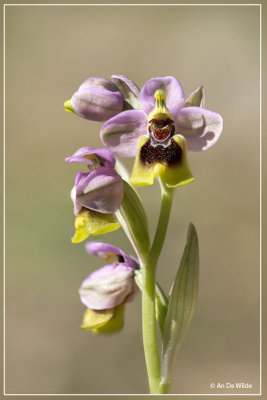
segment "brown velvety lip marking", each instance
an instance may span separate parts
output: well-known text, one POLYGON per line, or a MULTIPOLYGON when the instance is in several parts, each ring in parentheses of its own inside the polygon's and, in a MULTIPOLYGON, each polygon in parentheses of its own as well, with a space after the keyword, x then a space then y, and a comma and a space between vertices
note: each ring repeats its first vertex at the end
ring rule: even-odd
POLYGON ((141 147, 140 154, 140 160, 143 166, 151 166, 156 163, 166 164, 171 167, 177 165, 181 162, 182 158, 182 150, 180 146, 172 138, 168 146, 164 146, 159 144, 155 146, 151 145, 151 138, 141 147))

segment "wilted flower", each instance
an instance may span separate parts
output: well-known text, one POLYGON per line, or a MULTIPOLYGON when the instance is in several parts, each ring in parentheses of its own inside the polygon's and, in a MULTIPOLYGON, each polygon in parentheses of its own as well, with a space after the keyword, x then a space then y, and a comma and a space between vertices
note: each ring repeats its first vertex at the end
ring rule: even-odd
POLYGON ((74 204, 74 213, 76 217, 75 222, 76 232, 72 242, 79 242, 85 239, 90 235, 94 235, 109 232, 116 229, 120 226, 113 213, 119 209, 123 196, 123 181, 114 168, 116 160, 112 153, 108 150, 103 148, 97 149, 89 147, 82 147, 71 156, 66 158, 66 162, 86 162, 90 172, 76 174, 75 184, 71 192, 71 197, 74 204))
POLYGON ((122 157, 136 156, 136 159, 131 179, 133 184, 140 185, 153 184, 155 176, 160 175, 169 187, 174 187, 183 185, 193 180, 192 176, 187 164, 186 149, 193 151, 200 151, 211 147, 218 139, 222 130, 222 119, 220 115, 202 107, 204 99, 202 87, 193 92, 186 101, 180 84, 175 78, 170 76, 150 79, 143 87, 139 95, 140 109, 128 110, 122 112, 110 119, 102 126, 101 137, 104 144, 115 154, 122 157))
POLYGON ((138 290, 134 280, 134 270, 139 268, 139 263, 135 258, 123 252, 122 250, 115 246, 99 242, 91 242, 86 245, 87 251, 92 254, 98 255, 105 258, 105 260, 114 262, 105 266, 91 273, 83 282, 80 288, 79 292, 82 303, 87 307, 84 317, 82 328, 87 330, 91 330, 96 333, 109 333, 117 331, 123 328, 124 314, 123 312, 125 303, 131 301, 134 297, 138 290))

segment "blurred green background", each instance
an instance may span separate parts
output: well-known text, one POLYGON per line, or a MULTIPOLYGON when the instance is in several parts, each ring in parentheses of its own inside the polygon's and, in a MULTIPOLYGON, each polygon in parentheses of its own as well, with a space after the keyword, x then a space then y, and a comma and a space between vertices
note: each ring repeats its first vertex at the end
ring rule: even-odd
MULTIPOLYGON (((224 118, 224 130, 217 145, 204 153, 190 153, 189 160, 196 181, 176 192, 167 239, 158 270, 158 279, 167 292, 175 275, 183 249, 188 223, 193 221, 199 233, 201 269, 198 307, 189 332, 175 365, 173 393, 224 393, 210 389, 210 382, 250 382, 253 386, 249 393, 259 392, 259 7, 191 7, 187 6, 165 7, 117 7, 99 6, 67 7, 7 6, 6 11, 6 253, 6 393, 148 393, 141 335, 141 296, 126 306, 126 325, 119 335, 99 338, 79 329, 85 307, 79 301, 78 289, 82 280, 93 270, 102 265, 102 261, 86 254, 83 244, 73 245, 70 241, 73 231, 72 203, 69 196, 76 172, 84 170, 84 165, 66 165, 63 159, 82 146, 101 147, 99 132, 101 124, 81 119, 64 111, 63 104, 88 76, 102 76, 108 78, 115 73, 128 75, 141 87, 150 77, 172 75, 182 82, 186 96, 203 83, 206 93, 206 107, 220 113, 224 118)), ((140 189, 140 193, 147 210, 153 234, 159 209, 159 189, 156 185, 140 189)), ((104 236, 92 238, 118 245, 132 252, 123 232, 119 231, 104 236)), ((125 162, 131 169, 132 159, 125 162)))

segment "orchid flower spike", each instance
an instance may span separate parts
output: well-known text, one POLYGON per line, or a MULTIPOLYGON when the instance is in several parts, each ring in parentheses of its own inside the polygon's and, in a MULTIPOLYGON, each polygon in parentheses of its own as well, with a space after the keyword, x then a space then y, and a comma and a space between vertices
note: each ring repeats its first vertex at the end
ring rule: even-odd
POLYGON ((134 278, 134 270, 140 268, 138 261, 133 257, 125 253, 118 247, 100 242, 90 242, 86 244, 86 249, 89 253, 103 257, 108 262, 113 263, 106 265, 90 274, 83 282, 79 291, 81 301, 87 308, 84 315, 83 323, 81 327, 86 330, 92 330, 93 333, 111 333, 116 332, 122 329, 124 322, 124 304, 133 300, 138 291, 134 278))
POLYGON ((109 232, 119 228, 120 226, 114 214, 119 208, 122 200, 124 187, 122 179, 114 169, 116 160, 112 153, 108 150, 103 148, 97 149, 89 147, 82 147, 71 156, 66 158, 66 162, 86 162, 90 172, 83 173, 79 172, 76 176, 75 180, 75 184, 71 192, 71 197, 74 204, 74 214, 76 217, 75 222, 76 232, 72 240, 73 244, 83 241, 90 235, 96 235, 109 232))

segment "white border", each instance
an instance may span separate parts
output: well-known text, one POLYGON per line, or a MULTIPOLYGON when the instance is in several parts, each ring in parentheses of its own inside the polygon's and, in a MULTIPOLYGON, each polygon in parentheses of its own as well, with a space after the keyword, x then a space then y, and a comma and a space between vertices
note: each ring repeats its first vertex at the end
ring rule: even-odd
POLYGON ((6 357, 5 346, 5 293, 5 4, 3 7, 3 391, 5 395, 5 361, 6 357))
POLYGON ((100 4, 95 3, 89 4, 81 4, 83 3, 77 4, 70 3, 62 4, 58 3, 52 4, 17 4, 13 3, 15 4, 4 4, 4 8, 6 6, 139 6, 163 6, 161 7, 170 6, 260 6, 261 8, 261 4, 233 4, 218 4, 210 4, 202 3, 204 4, 199 4, 173 3, 162 4, 152 3, 136 4, 132 3, 122 4, 116 3, 112 4, 98 3, 100 4))
POLYGON ((260 228, 260 310, 259 308, 260 316, 260 394, 262 394, 262 8, 260 4, 260 35, 259 39, 260 51, 260 66, 259 71, 260 79, 259 84, 260 116, 260 150, 259 148, 260 156, 260 166, 259 164, 260 172, 260 183, 259 181, 260 189, 260 228))
POLYGON ((239 394, 231 393, 181 394, 153 394, 152 396, 235 396, 262 396, 262 4, 192 4, 194 3, 186 4, 134 4, 130 3, 124 4, 71 4, 3 4, 3 395, 6 396, 151 396, 150 394, 48 394, 21 394, 19 393, 13 394, 5 392, 5 362, 6 358, 5 345, 5 266, 5 7, 16 6, 99 6, 122 6, 155 6, 159 7, 174 6, 247 6, 259 7, 260 11, 260 39, 259 37, 260 50, 260 105, 260 176, 260 257, 260 338, 260 393, 243 393, 239 394))

